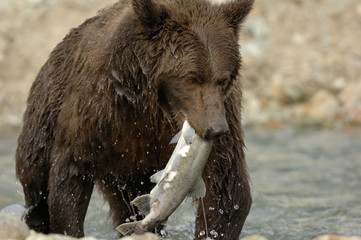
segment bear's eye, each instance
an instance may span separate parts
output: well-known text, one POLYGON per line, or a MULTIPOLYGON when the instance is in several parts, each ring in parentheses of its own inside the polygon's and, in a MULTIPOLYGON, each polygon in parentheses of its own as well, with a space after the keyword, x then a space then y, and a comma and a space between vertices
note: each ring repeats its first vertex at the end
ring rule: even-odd
POLYGON ((220 87, 225 87, 227 84, 228 80, 224 78, 225 79, 220 79, 217 81, 217 85, 222 86, 220 87))
POLYGON ((188 78, 187 81, 188 84, 193 84, 197 83, 197 79, 195 78, 188 78))

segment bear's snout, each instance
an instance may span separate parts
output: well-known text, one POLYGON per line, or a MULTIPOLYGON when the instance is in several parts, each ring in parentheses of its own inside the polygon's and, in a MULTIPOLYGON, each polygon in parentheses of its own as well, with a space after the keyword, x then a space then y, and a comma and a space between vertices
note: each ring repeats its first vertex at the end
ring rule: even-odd
POLYGON ((225 134, 229 131, 229 127, 227 123, 225 124, 221 124, 213 126, 207 129, 205 136, 205 139, 210 140, 216 139, 217 138, 225 134))

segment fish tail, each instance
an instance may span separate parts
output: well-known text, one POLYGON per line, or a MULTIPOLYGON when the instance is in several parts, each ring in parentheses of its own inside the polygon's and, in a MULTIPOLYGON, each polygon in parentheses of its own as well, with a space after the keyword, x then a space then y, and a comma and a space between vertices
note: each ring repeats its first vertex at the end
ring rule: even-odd
POLYGON ((122 235, 127 236, 133 234, 135 231, 135 227, 136 229, 137 224, 141 223, 141 221, 137 221, 135 222, 131 222, 122 224, 117 227, 116 226, 116 230, 122 234, 122 235))
POLYGON ((146 216, 150 213, 151 206, 151 202, 152 198, 150 194, 147 194, 139 196, 132 201, 131 204, 137 207, 142 214, 146 216))

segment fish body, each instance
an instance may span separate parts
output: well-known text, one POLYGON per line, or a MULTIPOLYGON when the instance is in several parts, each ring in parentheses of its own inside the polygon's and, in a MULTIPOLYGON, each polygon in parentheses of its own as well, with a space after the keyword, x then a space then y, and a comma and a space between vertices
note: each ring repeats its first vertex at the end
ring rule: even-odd
POLYGON ((144 232, 153 230, 159 224, 167 220, 170 215, 171 215, 187 196, 194 197, 204 197, 206 192, 204 182, 202 178, 202 173, 209 156, 213 144, 212 140, 205 140, 196 134, 193 128, 185 121, 181 130, 173 139, 171 143, 178 142, 164 170, 158 172, 151 177, 151 181, 158 183, 151 191, 150 194, 143 195, 138 197, 130 203, 134 205, 146 216, 142 221, 132 222, 119 225, 116 229, 125 236, 134 233, 140 234, 144 232))

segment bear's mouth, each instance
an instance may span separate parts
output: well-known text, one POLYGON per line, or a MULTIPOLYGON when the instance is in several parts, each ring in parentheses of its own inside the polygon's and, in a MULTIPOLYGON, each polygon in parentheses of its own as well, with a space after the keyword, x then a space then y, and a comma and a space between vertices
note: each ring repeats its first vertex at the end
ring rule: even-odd
POLYGON ((183 123, 186 121, 186 117, 185 116, 181 111, 179 115, 183 123))

